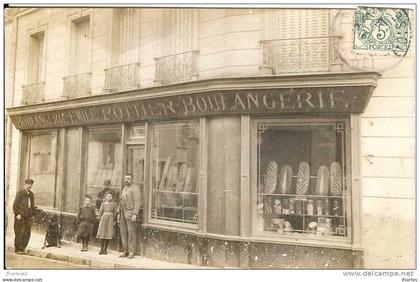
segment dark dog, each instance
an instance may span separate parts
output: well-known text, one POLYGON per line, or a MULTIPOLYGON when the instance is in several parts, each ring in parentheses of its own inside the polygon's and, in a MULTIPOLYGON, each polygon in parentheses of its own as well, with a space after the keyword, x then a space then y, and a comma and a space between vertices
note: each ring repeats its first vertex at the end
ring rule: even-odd
POLYGON ((42 250, 46 247, 52 247, 54 246, 60 248, 60 241, 62 237, 61 228, 61 227, 58 216, 54 215, 50 218, 48 228, 45 236, 43 248, 42 246, 42 250))

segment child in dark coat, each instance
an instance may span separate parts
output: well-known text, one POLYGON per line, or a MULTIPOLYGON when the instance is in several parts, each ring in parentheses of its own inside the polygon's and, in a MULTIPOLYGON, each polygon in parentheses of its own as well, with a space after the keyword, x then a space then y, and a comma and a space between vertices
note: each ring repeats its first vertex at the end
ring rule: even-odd
POLYGON ((84 199, 84 203, 82 207, 81 206, 77 215, 77 221, 79 225, 78 230, 78 238, 81 239, 82 243, 82 247, 81 251, 87 251, 89 241, 96 218, 95 209, 95 207, 91 205, 91 197, 87 195, 86 195, 84 199))
POLYGON ((62 238, 61 227, 58 216, 54 215, 50 218, 48 227, 44 241, 44 244, 42 248, 43 249, 46 247, 52 247, 54 246, 60 248, 60 239, 62 238))

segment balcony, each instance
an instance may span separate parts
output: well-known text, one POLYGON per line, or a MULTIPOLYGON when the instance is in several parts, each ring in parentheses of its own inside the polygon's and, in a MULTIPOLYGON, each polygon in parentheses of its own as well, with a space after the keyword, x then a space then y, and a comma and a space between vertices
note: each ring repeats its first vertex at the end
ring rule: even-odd
POLYGON ((127 90, 136 89, 140 87, 140 63, 133 63, 135 64, 130 64, 118 66, 106 69, 105 70, 105 85, 104 90, 108 92, 114 92, 123 90, 127 90))
POLYGON ((66 99, 76 98, 78 97, 89 96, 91 93, 91 73, 82 73, 84 74, 79 74, 65 77, 63 78, 64 82, 63 87, 63 97, 66 99))
POLYGON ((35 104, 44 102, 45 86, 45 82, 38 82, 40 83, 35 83, 22 86, 22 99, 21 104, 26 105, 35 104))
POLYGON ((156 64, 156 68, 155 81, 164 84, 183 82, 197 79, 199 74, 198 73, 197 63, 198 61, 198 51, 194 50, 195 51, 190 51, 171 55, 155 58, 156 64))
POLYGON ((269 69, 270 74, 303 73, 320 72, 326 72, 331 71, 334 66, 342 67, 339 52, 340 36, 326 36, 324 37, 315 37, 269 40, 262 41, 263 55, 263 69, 269 69))

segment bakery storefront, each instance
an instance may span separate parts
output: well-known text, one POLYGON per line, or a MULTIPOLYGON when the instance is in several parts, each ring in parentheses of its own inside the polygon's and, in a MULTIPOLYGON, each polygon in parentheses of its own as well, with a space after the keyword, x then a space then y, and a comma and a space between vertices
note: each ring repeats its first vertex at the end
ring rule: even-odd
POLYGON ((147 257, 193 264, 221 267, 225 266, 249 268, 355 268, 363 266, 363 251, 361 247, 360 196, 358 177, 359 163, 358 159, 359 117, 366 107, 376 85, 377 73, 331 73, 327 74, 231 78, 203 80, 27 106, 9 108, 8 113, 16 128, 22 132, 19 165, 20 184, 28 177, 35 179, 34 189, 37 205, 45 211, 37 220, 37 229, 42 230, 46 228, 45 218, 54 213, 62 215, 64 239, 75 239, 74 217, 85 193, 95 198, 105 188, 113 188, 117 195, 122 186, 122 177, 125 172, 134 174, 134 181, 141 186, 143 198, 143 216, 137 253, 147 257))

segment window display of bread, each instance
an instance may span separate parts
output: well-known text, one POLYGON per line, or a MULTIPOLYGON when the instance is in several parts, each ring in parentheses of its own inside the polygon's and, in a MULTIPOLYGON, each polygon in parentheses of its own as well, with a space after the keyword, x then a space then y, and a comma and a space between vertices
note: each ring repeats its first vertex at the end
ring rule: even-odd
POLYGON ((328 195, 329 179, 329 170, 327 166, 323 165, 322 165, 318 168, 317 173, 317 178, 315 190, 315 194, 319 196, 326 196, 328 195))
POLYGON ((266 174, 264 180, 264 193, 272 194, 276 189, 277 182, 277 178, 278 168, 277 162, 273 161, 270 161, 267 167, 266 174))
POLYGON ((309 186, 310 172, 310 168, 308 163, 306 162, 300 162, 298 166, 298 177, 296 187, 296 194, 299 195, 303 195, 307 194, 309 186))
POLYGON ((278 193, 283 194, 290 194, 291 192, 292 172, 292 167, 289 165, 283 165, 281 169, 277 179, 277 189, 278 193))
POLYGON ((339 162, 332 162, 330 166, 330 194, 333 196, 341 196, 342 194, 343 187, 342 170, 339 162))

